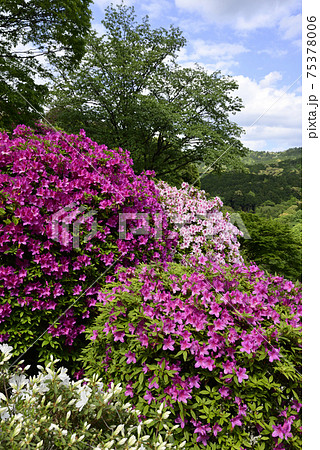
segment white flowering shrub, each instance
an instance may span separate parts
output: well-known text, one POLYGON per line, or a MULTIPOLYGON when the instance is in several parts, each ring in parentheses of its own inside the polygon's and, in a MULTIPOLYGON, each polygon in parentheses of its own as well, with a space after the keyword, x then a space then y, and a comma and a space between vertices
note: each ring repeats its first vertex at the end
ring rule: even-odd
POLYGON ((6 344, 0 344, 0 448, 13 450, 30 449, 50 450, 59 449, 91 449, 100 450, 105 449, 138 450, 155 449, 159 450, 184 448, 184 442, 177 446, 173 444, 174 438, 173 433, 177 426, 168 427, 166 422, 171 412, 165 410, 162 403, 154 416, 147 419, 138 418, 141 413, 128 403, 121 402, 122 386, 112 384, 104 391, 102 382, 96 377, 75 381, 71 380, 65 368, 56 368, 57 360, 52 359, 46 367, 38 366, 39 372, 37 376, 28 376, 24 373, 28 368, 18 368, 12 373, 8 362, 11 357, 12 347, 6 344), (156 438, 150 439, 149 427, 157 430, 156 438))

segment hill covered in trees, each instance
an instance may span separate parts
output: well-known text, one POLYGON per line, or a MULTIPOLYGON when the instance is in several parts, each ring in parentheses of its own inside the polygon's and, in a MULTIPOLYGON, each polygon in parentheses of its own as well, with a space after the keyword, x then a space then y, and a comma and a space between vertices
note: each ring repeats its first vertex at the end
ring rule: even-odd
MULTIPOLYGON (((223 200, 224 204, 230 206, 237 211, 256 212, 256 208, 265 206, 270 207, 275 205, 292 201, 297 202, 301 201, 302 180, 301 176, 302 170, 302 148, 293 148, 282 152, 256 152, 252 151, 245 157, 242 160, 244 167, 241 172, 228 171, 220 174, 212 173, 204 176, 201 181, 201 187, 211 195, 217 195, 223 200)), ((274 218, 274 213, 270 213, 274 218)))
POLYGON ((242 159, 243 166, 242 171, 227 171, 220 174, 211 173, 201 178, 201 187, 212 196, 217 195, 223 200, 225 209, 231 213, 239 212, 244 223, 252 239, 243 239, 241 243, 242 255, 249 260, 253 260, 270 272, 284 275, 291 279, 301 279, 302 225, 302 152, 301 148, 291 148, 283 152, 262 152, 250 151, 248 155, 242 159))

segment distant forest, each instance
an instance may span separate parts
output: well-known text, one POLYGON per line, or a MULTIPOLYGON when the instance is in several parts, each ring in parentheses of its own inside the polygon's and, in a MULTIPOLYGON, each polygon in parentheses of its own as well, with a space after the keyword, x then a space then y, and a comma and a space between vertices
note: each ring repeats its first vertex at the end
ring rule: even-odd
POLYGON ((302 234, 302 148, 295 147, 282 152, 264 152, 250 151, 248 155, 242 159, 243 166, 241 171, 227 171, 220 174, 207 174, 201 180, 201 187, 211 196, 218 196, 224 201, 224 209, 230 213, 235 212, 239 213, 251 237, 250 241, 242 239, 241 245, 244 258, 256 262, 269 272, 285 276, 293 280, 301 280, 302 234))
POLYGON ((201 187, 211 195, 217 195, 223 200, 224 204, 230 206, 237 211, 255 212, 257 207, 264 205, 271 206, 295 199, 300 203, 302 195, 302 149, 301 148, 293 148, 280 153, 257 152, 251 151, 248 156, 242 159, 244 166, 243 172, 225 172, 221 174, 211 174, 204 176, 201 180, 201 187))

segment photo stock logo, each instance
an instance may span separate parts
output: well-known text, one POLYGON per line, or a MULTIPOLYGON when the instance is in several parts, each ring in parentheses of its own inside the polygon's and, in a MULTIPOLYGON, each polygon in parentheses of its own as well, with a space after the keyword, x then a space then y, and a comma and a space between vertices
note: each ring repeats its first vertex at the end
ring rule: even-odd
POLYGON ((97 222, 91 218, 98 212, 95 210, 90 210, 84 214, 86 207, 82 206, 78 207, 75 203, 70 203, 51 216, 52 235, 51 238, 64 246, 68 246, 70 239, 69 225, 73 222, 72 227, 72 247, 76 249, 80 248, 80 226, 86 222, 91 225, 91 232, 84 237, 85 244, 97 234, 97 222))
MULTIPOLYGON (((222 231, 220 226, 216 227, 217 223, 217 217, 212 213, 195 213, 183 214, 171 213, 167 218, 169 222, 173 225, 175 231, 171 231, 169 234, 168 239, 173 239, 177 237, 177 231, 192 225, 196 228, 198 228, 198 233, 203 233, 206 237, 206 241, 213 239, 215 235, 222 231)), ((119 224, 118 235, 119 239, 128 239, 128 232, 130 236, 139 235, 148 235, 150 232, 150 222, 148 213, 119 213, 119 224), (132 226, 132 221, 136 221, 136 226, 132 226)), ((242 234, 242 236, 245 240, 252 239, 239 213, 231 213, 229 217, 230 224, 236 227, 242 234)), ((154 226, 155 236, 156 240, 162 238, 162 215, 156 213, 154 226)))

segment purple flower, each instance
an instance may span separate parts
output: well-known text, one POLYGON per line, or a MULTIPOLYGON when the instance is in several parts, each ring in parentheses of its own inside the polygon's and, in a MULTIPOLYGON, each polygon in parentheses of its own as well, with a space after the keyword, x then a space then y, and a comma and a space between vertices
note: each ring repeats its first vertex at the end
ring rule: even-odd
POLYGON ((224 386, 222 386, 219 390, 220 393, 222 398, 228 398, 230 393, 230 389, 224 386))
POLYGON ((280 360, 280 355, 279 357, 280 350, 275 348, 272 348, 271 351, 268 351, 269 359, 270 362, 273 362, 275 360, 280 360))
POLYGON ((147 390, 147 391, 143 398, 148 402, 149 405, 152 401, 153 399, 154 401, 155 397, 153 397, 151 391, 147 390))
POLYGON ((139 336, 139 339, 142 345, 143 346, 148 347, 149 344, 148 337, 146 334, 141 335, 143 336, 139 336))
POLYGON ((241 342, 242 346, 240 349, 241 352, 245 352, 249 354, 251 353, 253 348, 253 344, 250 338, 248 336, 241 342))
POLYGON ((217 433, 223 430, 222 429, 217 423, 215 423, 212 428, 212 429, 214 436, 217 436, 217 433))
POLYGON ((246 368, 238 368, 240 369, 236 370, 236 374, 238 378, 238 382, 241 383, 242 383, 242 381, 249 378, 247 374, 246 373, 246 368))
POLYGON ((231 423, 232 429, 237 425, 240 426, 242 425, 241 418, 240 416, 237 416, 231 419, 231 423))
POLYGON ((274 430, 272 434, 272 437, 280 437, 278 438, 283 439, 284 435, 282 428, 282 426, 280 425, 273 425, 273 428, 274 430))
POLYGON ((136 360, 135 353, 134 353, 130 351, 125 354, 125 355, 127 358, 127 364, 132 363, 136 363, 136 360))
POLYGON ((288 419, 288 421, 286 421, 282 427, 282 430, 284 435, 284 439, 287 440, 288 440, 288 438, 293 436, 291 432, 290 434, 291 428, 291 423, 288 419))
POLYGON ((215 301, 211 302, 209 314, 214 315, 217 317, 219 317, 220 311, 221 311, 221 307, 216 303, 214 302, 215 301))
POLYGON ((194 388, 192 387, 199 388, 200 386, 200 379, 199 375, 198 375, 188 378, 188 382, 189 388, 194 388))
POLYGON ((174 349, 174 345, 175 341, 169 336, 168 338, 164 339, 163 344, 163 350, 168 350, 166 349, 173 351, 174 349))
POLYGON ((149 389, 155 388, 156 389, 160 388, 159 387, 159 384, 157 383, 157 379, 154 375, 153 377, 149 378, 149 387, 148 385, 149 389))
POLYGON ((73 290, 73 294, 75 295, 79 295, 81 293, 82 289, 81 285, 76 285, 73 290))
POLYGON ((180 424, 180 428, 181 426, 182 430, 185 426, 186 422, 182 420, 180 416, 175 419, 175 423, 180 424))
POLYGON ((125 394, 126 396, 130 396, 132 398, 134 395, 132 388, 132 384, 134 383, 130 382, 131 383, 127 384, 125 394))
POLYGON ((115 342, 120 341, 120 342, 124 342, 124 340, 125 332, 118 331, 113 333, 114 339, 115 342))
POLYGON ((186 404, 188 399, 193 398, 187 390, 179 390, 177 394, 177 399, 178 401, 186 404))
POLYGON ((225 361, 227 362, 223 363, 222 364, 224 370, 224 374, 231 374, 233 373, 233 369, 235 365, 236 364, 232 361, 225 361))
POLYGON ((93 335, 89 338, 94 341, 95 340, 97 339, 98 335, 98 331, 97 330, 93 330, 93 335))

